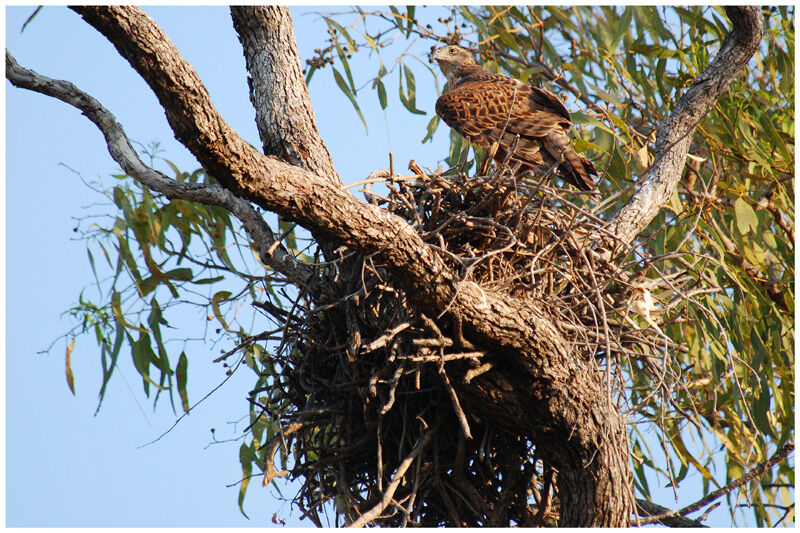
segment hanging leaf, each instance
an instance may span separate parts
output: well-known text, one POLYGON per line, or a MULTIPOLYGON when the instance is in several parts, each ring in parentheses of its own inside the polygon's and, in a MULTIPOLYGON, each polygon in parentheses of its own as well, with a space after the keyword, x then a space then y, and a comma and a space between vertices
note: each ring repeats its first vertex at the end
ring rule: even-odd
POLYGON ((368 132, 367 124, 353 93, 351 91, 344 80, 340 72, 334 67, 332 67, 335 80, 340 89, 350 101, 356 111, 364 126, 366 132, 368 132))
POLYGON ((414 17, 416 6, 410 4, 407 8, 407 18, 406 37, 410 37, 414 22, 414 17))
POLYGON ((387 99, 387 95, 384 83, 380 79, 376 79, 374 86, 376 87, 380 105, 382 109, 386 109, 388 104, 387 99))
POLYGON ((187 384, 188 361, 185 352, 181 352, 175 372, 177 381, 179 396, 180 396, 183 410, 188 413, 190 408, 189 399, 188 401, 187 384))
POLYGON ((426 131, 426 135, 421 142, 424 143, 432 139, 433 135, 437 128, 439 123, 439 115, 434 114, 427 126, 426 131))
POLYGON ((753 208, 744 199, 740 197, 735 202, 734 206, 737 228, 742 235, 745 235, 751 231, 756 232, 758 224, 758 218, 753 208))
POLYGON ((71 365, 71 354, 74 347, 75 341, 74 336, 66 348, 65 367, 66 365, 66 377, 69 388, 73 395, 75 395, 74 382, 74 378, 73 371, 71 365))
POLYGON ((341 47, 338 42, 336 43, 337 54, 344 69, 348 81, 349 87, 353 94, 357 92, 352 75, 349 64, 347 54, 341 47))
POLYGON ((239 490, 238 499, 238 504, 240 512, 247 518, 249 519, 243 508, 243 504, 250 479, 252 475, 252 463, 254 459, 254 456, 250 447, 245 442, 240 447, 239 455, 240 463, 242 467, 242 479, 239 490))
POLYGON ((412 113, 417 114, 424 115, 427 113, 416 108, 416 85, 413 73, 406 65, 403 65, 399 80, 399 84, 398 88, 399 92, 399 98, 406 109, 412 113), (404 94, 404 82, 403 74, 405 76, 406 92, 404 94))
POLYGON ((212 299, 212 308, 214 315, 226 331, 230 331, 229 327, 221 312, 220 307, 221 302, 225 301, 230 297, 232 293, 228 291, 220 291, 215 293, 212 299))

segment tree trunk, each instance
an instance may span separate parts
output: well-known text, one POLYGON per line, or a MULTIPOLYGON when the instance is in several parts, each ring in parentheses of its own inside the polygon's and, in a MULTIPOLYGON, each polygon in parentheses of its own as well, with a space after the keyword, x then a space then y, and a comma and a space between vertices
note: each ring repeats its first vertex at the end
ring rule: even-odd
POLYGON ((529 437, 538 450, 558 471, 558 485, 561 510, 559 525, 577 527, 624 527, 629 526, 635 503, 633 495, 625 419, 619 414, 608 393, 601 369, 592 361, 585 361, 570 350, 567 342, 557 331, 541 331, 539 335, 551 339, 551 344, 532 358, 530 352, 504 353, 492 358, 483 357, 482 362, 493 362, 493 370, 472 380, 469 386, 458 389, 470 411, 480 413, 513 431, 519 431, 529 437))
POLYGON ((231 11, 234 27, 242 44, 248 72, 248 83, 250 90, 250 98, 256 112, 256 124, 263 143, 264 153, 275 156, 290 164, 306 169, 319 176, 325 177, 338 184, 342 184, 329 153, 319 134, 307 87, 302 77, 300 57, 296 45, 293 24, 287 6, 232 6, 231 11))

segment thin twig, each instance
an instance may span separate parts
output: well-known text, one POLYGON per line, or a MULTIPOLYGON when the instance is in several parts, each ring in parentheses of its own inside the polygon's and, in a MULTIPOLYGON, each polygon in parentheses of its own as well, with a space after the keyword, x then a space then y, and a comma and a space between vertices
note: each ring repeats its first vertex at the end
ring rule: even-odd
POLYGON ((391 502, 394 494, 401 482, 406 472, 415 459, 422 451, 429 441, 432 435, 437 431, 443 420, 441 417, 439 421, 426 431, 409 454, 400 464, 396 470, 379 503, 363 514, 356 520, 346 527, 357 528, 363 527, 376 518, 386 509, 391 502))

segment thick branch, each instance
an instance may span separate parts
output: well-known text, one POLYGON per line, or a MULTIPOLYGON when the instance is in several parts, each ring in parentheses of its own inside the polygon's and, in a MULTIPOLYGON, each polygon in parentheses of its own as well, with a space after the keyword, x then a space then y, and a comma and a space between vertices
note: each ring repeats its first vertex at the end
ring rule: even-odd
POLYGON ((125 172, 147 187, 163 194, 171 199, 175 198, 223 207, 228 210, 242 222, 245 229, 258 247, 261 261, 283 274, 292 282, 307 289, 313 295, 319 295, 320 289, 315 282, 315 273, 311 267, 298 261, 281 245, 274 246, 276 241, 270 228, 247 201, 237 197, 229 191, 217 185, 203 185, 177 181, 145 165, 131 145, 122 127, 111 113, 95 99, 69 82, 51 79, 24 68, 6 50, 6 77, 13 85, 57 98, 81 110, 103 133, 111 156, 125 172))
POLYGON ((621 241, 629 243, 647 227, 663 206, 667 204, 680 180, 693 132, 703 118, 708 114, 731 81, 744 67, 756 50, 763 34, 764 22, 759 6, 725 7, 733 26, 719 52, 703 73, 698 76, 667 118, 658 125, 655 147, 655 161, 647 178, 627 204, 610 220, 610 229, 621 241))
POLYGON ((249 77, 250 99, 256 111, 256 123, 263 145, 265 154, 275 156, 289 163, 341 184, 330 155, 319 134, 307 87, 302 74, 299 53, 297 49, 293 26, 287 6, 231 6, 231 13, 234 26, 242 45, 249 77))
POLYGON ((107 37, 153 89, 166 112, 167 118, 176 136, 225 187, 269 210, 300 223, 307 228, 367 253, 379 253, 411 295, 441 312, 453 303, 453 308, 467 310, 476 329, 493 336, 496 331, 504 332, 496 342, 515 348, 528 348, 528 343, 520 339, 536 337, 532 325, 543 321, 544 313, 536 315, 504 296, 487 293, 471 282, 457 285, 454 273, 404 220, 376 207, 361 202, 327 179, 254 150, 221 117, 212 104, 208 93, 194 70, 182 57, 159 27, 139 9, 121 6, 107 7, 88 6, 74 8, 92 25, 107 37), (485 321, 493 316, 509 321, 502 327, 487 327, 485 321))

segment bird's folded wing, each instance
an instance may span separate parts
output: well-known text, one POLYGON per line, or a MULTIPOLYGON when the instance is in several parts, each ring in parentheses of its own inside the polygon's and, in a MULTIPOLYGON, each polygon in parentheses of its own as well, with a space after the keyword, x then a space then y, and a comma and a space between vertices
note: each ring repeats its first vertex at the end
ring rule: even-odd
MULTIPOLYGON (((442 95, 436 102, 436 113, 450 126, 463 135, 473 137, 481 134, 510 118, 515 97, 513 88, 508 86, 486 81, 471 81, 463 84, 442 95)), ((516 99, 521 99, 522 95, 518 95, 516 99)))
MULTIPOLYGON (((522 84, 503 83, 496 80, 466 82, 443 95, 436 102, 436 112, 448 125, 467 137, 475 137, 487 134, 495 140, 499 140, 500 132, 504 132, 503 140, 510 136, 518 135, 530 138, 545 136, 555 128, 560 127, 564 120, 560 111, 566 112, 562 103, 555 113, 537 105, 531 106, 532 87, 522 84)), ((546 104, 550 101, 540 93, 536 93, 538 98, 546 104)), ((545 92, 560 103, 553 94, 545 92)))
POLYGON ((531 87, 531 93, 529 99, 531 107, 536 108, 542 111, 553 113, 564 119, 568 123, 564 126, 570 126, 572 122, 571 116, 561 99, 549 91, 536 87, 531 87))

